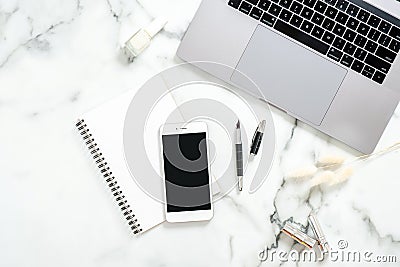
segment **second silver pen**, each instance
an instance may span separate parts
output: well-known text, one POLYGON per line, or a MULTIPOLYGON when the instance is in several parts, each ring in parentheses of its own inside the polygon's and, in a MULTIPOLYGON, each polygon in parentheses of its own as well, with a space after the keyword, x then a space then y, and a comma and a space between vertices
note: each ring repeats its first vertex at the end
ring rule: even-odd
POLYGON ((243 155, 242 144, 241 135, 240 122, 239 119, 236 125, 236 140, 235 144, 236 152, 236 166, 238 181, 238 187, 239 191, 242 191, 243 187, 243 155))

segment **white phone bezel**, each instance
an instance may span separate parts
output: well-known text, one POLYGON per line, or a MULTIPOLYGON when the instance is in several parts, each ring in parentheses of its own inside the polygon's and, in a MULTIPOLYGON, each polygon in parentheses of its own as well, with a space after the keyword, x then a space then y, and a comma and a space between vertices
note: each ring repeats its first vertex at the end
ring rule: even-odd
POLYGON ((208 135, 207 124, 202 122, 191 122, 189 123, 167 124, 161 126, 160 132, 161 154, 161 174, 163 178, 164 200, 165 200, 164 207, 166 219, 167 221, 172 223, 177 222, 204 221, 209 220, 213 217, 213 213, 212 194, 211 185, 212 181, 210 171, 209 153, 208 144, 208 135), (178 212, 167 212, 167 198, 165 184, 165 179, 163 153, 163 149, 162 136, 165 135, 186 134, 193 133, 203 133, 205 131, 206 135, 207 157, 209 185, 209 190, 211 209, 209 210, 184 211, 178 212))

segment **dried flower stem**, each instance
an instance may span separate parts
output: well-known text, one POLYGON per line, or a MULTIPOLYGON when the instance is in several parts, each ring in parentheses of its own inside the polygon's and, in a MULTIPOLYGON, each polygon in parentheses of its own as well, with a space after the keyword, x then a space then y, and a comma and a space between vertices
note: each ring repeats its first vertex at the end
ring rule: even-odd
POLYGON ((339 165, 347 165, 360 161, 366 160, 372 157, 383 155, 390 152, 400 149, 400 142, 398 142, 393 145, 381 150, 374 153, 360 156, 355 158, 350 161, 342 163, 337 163, 325 166, 319 167, 320 170, 336 167, 339 165))

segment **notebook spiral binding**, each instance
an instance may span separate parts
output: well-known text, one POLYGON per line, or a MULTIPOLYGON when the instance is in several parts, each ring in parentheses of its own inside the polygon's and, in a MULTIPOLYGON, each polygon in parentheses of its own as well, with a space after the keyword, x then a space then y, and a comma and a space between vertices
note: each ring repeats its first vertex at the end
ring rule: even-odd
POLYGON ((122 191, 120 187, 116 178, 112 174, 112 172, 101 152, 90 131, 83 118, 76 123, 76 127, 78 131, 82 137, 96 165, 100 170, 101 175, 104 177, 105 181, 108 186, 124 217, 127 221, 130 228, 133 232, 134 235, 139 234, 142 230, 138 221, 122 191))

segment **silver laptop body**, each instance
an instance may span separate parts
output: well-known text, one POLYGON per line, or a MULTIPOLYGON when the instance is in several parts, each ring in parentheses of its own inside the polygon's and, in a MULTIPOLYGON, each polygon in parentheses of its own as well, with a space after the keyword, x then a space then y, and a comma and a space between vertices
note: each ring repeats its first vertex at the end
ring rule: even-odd
POLYGON ((294 117, 364 153, 370 153, 374 150, 400 99, 400 58, 397 54, 400 47, 400 20, 360 0, 224 0, 203 0, 176 54, 182 59, 189 62, 200 61, 210 61, 230 66, 238 71, 212 68, 207 65, 197 65, 206 71, 227 82, 247 91, 279 108, 294 117), (249 77, 261 90, 262 94, 244 78, 243 74, 249 77))

